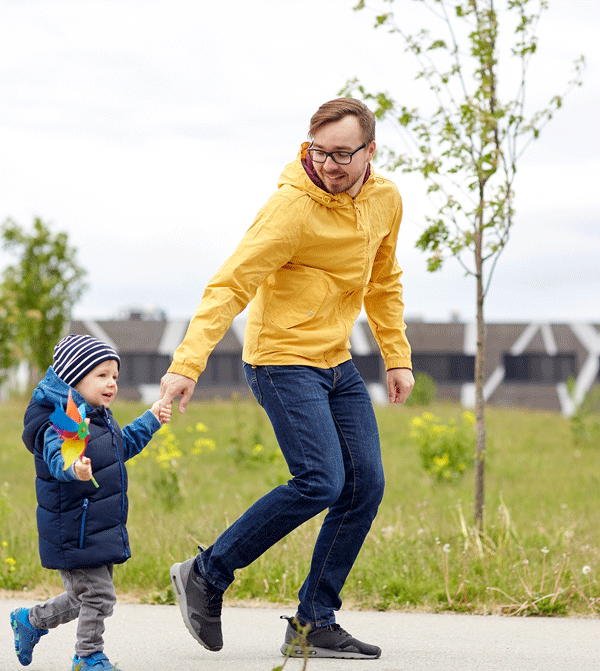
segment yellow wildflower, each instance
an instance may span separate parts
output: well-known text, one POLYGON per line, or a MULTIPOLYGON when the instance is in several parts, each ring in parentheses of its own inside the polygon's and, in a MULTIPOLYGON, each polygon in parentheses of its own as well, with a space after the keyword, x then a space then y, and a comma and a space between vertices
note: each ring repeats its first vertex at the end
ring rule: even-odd
POLYGON ((216 444, 214 440, 205 438, 198 438, 194 443, 195 449, 200 449, 204 447, 212 451, 216 448, 216 444))
POLYGON ((449 456, 446 452, 442 457, 439 456, 435 456, 433 460, 437 468, 440 470, 447 465, 448 465, 449 461, 449 456))
POLYGON ((464 418, 465 423, 472 425, 476 424, 476 419, 475 415, 471 412, 470 411, 466 411, 463 415, 463 420, 464 418))

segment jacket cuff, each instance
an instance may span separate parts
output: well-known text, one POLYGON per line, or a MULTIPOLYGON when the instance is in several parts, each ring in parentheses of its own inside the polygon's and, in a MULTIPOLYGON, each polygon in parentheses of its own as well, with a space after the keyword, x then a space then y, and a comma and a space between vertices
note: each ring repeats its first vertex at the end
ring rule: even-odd
POLYGON ((68 479, 69 480, 74 481, 78 481, 79 479, 76 474, 74 468, 75 462, 73 462, 64 472, 68 479))
POLYGON ((407 369, 412 370, 412 364, 410 358, 393 358, 385 360, 385 367, 387 371, 394 368, 403 368, 407 369))
POLYGON ((142 421, 147 424, 148 428, 154 433, 159 430, 162 426, 159 419, 154 415, 151 410, 146 410, 141 417, 142 421))
POLYGON ((202 372, 187 365, 181 363, 173 362, 169 368, 167 372, 171 373, 175 373, 189 378, 196 382, 198 378, 202 372))

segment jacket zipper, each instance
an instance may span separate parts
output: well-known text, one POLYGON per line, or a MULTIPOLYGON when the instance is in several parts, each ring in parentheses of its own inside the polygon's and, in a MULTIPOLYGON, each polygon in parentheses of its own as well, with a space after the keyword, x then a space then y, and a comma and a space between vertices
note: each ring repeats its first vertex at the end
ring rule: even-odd
POLYGON ((86 522, 89 504, 89 500, 86 498, 83 502, 83 511, 80 530, 79 547, 81 550, 84 546, 86 522))
MULTIPOLYGON (((105 409, 104 414, 105 420, 109 428, 111 435, 111 441, 119 463, 121 480, 121 518, 119 525, 123 542, 124 548, 127 547, 124 528, 123 519, 125 512, 125 478, 124 465, 121 459, 116 437, 116 433, 111 422, 109 414, 105 409)), ((127 557, 127 551, 123 554, 127 557)))

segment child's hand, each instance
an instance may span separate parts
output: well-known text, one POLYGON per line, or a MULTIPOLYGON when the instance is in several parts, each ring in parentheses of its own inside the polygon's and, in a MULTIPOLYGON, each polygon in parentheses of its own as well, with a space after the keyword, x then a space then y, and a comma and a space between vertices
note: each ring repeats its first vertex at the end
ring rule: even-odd
POLYGON ((74 471, 77 478, 81 481, 90 481, 92 478, 92 472, 91 461, 88 457, 84 456, 76 461, 74 464, 74 471))
POLYGON ((170 405, 160 407, 160 401, 158 401, 152 406, 151 411, 160 422, 162 424, 169 423, 172 415, 172 410, 170 405))

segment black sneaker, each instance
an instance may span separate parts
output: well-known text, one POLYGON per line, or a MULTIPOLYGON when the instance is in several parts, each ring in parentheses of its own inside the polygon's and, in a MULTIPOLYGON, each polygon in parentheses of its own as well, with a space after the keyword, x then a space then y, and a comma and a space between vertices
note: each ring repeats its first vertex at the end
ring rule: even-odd
POLYGON ((221 626, 221 616, 223 592, 211 584, 199 573, 195 557, 181 563, 177 563, 170 567, 170 576, 180 608, 184 622, 189 632, 202 646, 211 651, 218 651, 222 649, 223 645, 221 626))
POLYGON ((281 619, 286 619, 288 623, 285 638, 285 642, 280 649, 282 654, 286 656, 303 656, 305 648, 309 657, 359 659, 376 659, 380 657, 382 651, 379 647, 364 643, 354 638, 336 623, 316 628, 310 629, 306 635, 306 646, 303 647, 301 639, 302 635, 301 631, 302 625, 296 617, 290 618, 282 615, 281 619))

